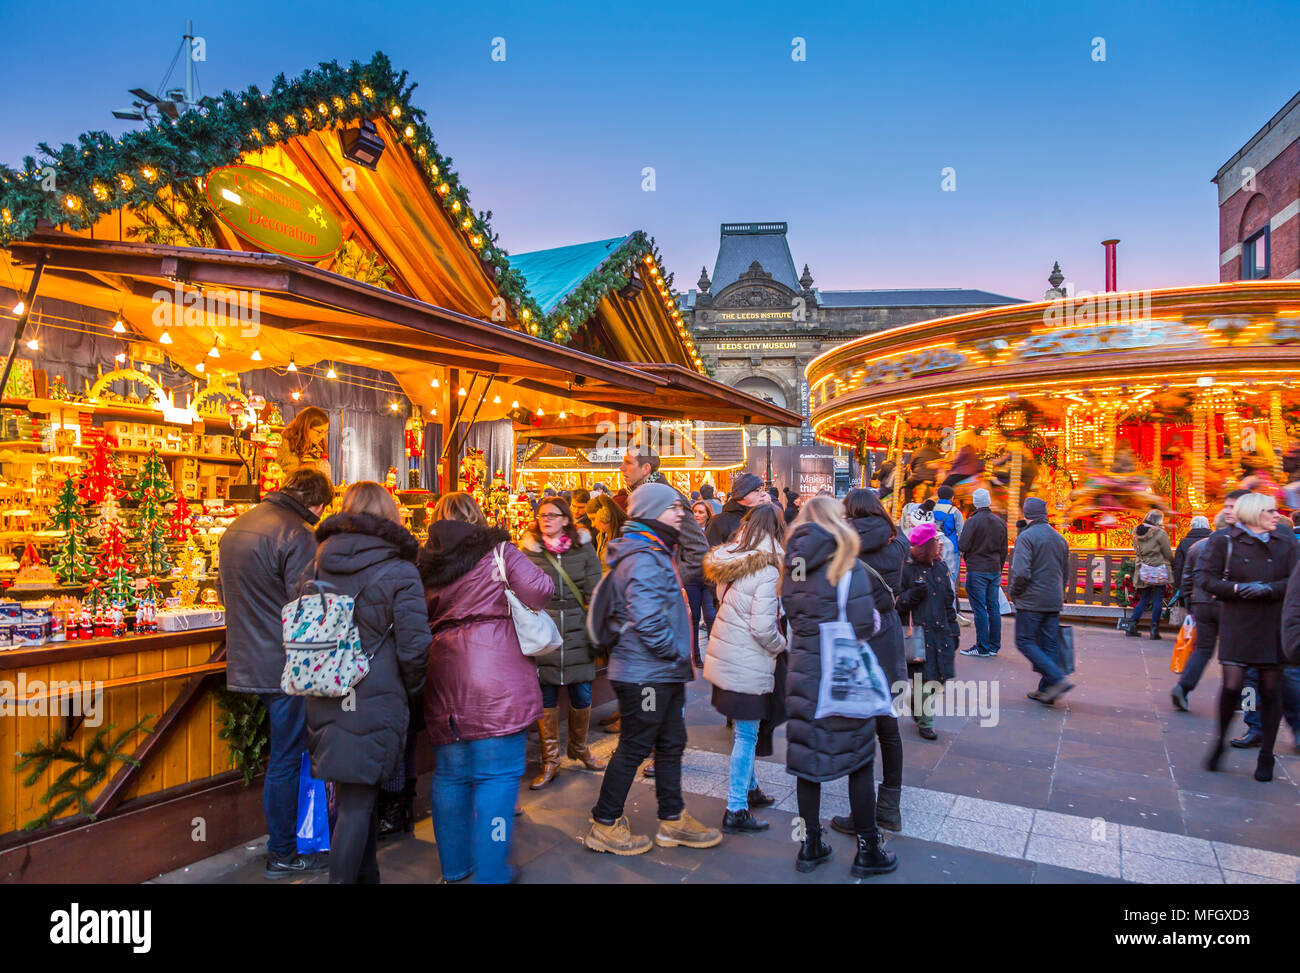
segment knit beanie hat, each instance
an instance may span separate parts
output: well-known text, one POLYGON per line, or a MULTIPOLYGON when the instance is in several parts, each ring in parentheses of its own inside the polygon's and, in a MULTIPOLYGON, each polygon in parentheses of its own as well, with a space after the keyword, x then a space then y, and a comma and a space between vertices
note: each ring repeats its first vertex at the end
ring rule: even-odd
POLYGON ((989 508, 991 505, 991 499, 989 491, 984 488, 979 488, 974 491, 972 499, 974 507, 979 508, 989 508))
POLYGON ((676 490, 665 484, 649 482, 642 482, 630 495, 627 512, 629 517, 635 519, 656 519, 672 504, 681 502, 681 497, 676 490))
POLYGON ((1025 517, 1030 520, 1035 520, 1046 519, 1047 515, 1047 506, 1044 500, 1040 498, 1031 496, 1026 499, 1022 506, 1022 511, 1025 517))
POLYGON ((935 538, 937 531, 934 523, 930 522, 925 522, 913 528, 908 535, 908 539, 911 545, 920 548, 935 538))

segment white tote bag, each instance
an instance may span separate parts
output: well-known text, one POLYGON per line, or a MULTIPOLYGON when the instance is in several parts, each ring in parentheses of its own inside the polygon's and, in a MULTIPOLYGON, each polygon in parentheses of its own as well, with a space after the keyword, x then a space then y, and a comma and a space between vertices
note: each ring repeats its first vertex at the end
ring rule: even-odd
POLYGON ((508 583, 503 544, 494 549, 493 554, 502 580, 521 651, 526 656, 537 656, 560 648, 563 640, 555 622, 545 610, 535 611, 526 606, 513 591, 508 583))
POLYGON ((820 624, 821 670, 818 705, 813 718, 820 719, 831 716, 861 719, 894 715, 888 683, 873 650, 867 642, 859 640, 853 626, 847 619, 847 601, 852 572, 847 570, 837 586, 838 621, 820 624))

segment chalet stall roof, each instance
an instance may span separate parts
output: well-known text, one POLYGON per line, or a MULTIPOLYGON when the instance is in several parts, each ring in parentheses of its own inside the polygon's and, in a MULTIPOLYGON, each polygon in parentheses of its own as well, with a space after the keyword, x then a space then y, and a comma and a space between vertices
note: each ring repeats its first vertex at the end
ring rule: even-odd
MULTIPOLYGON (((308 351, 318 360, 342 360, 391 372, 416 403, 435 404, 438 396, 428 386, 431 366, 457 367, 552 397, 557 409, 567 401, 673 418, 734 414, 736 421, 796 422, 799 417, 678 366, 619 363, 376 287, 280 255, 88 240, 73 235, 43 234, 9 244, 10 258, 20 265, 44 264, 39 292, 53 293, 61 299, 122 314, 147 339, 158 341, 164 328, 153 320, 156 293, 177 289, 214 295, 229 291, 257 291, 261 326, 247 337, 232 329, 223 329, 222 366, 236 372, 262 367, 250 357, 256 348, 266 363, 308 351)), ((499 418, 509 407, 485 405, 481 418, 499 418)), ((173 328, 175 343, 187 328, 173 328)))
MULTIPOLYGON (((595 402, 674 417, 702 407, 708 417, 752 415, 772 424, 798 424, 798 417, 709 381, 688 382, 672 370, 653 375, 619 361, 649 361, 702 370, 651 239, 638 231, 607 248, 601 260, 589 244, 568 282, 531 284, 498 242, 487 212, 476 212, 449 159, 439 152, 406 78, 379 53, 369 63, 325 64, 291 82, 281 74, 265 94, 255 87, 208 101, 202 109, 115 138, 104 132, 85 133, 72 145, 39 147, 44 159, 25 159, 22 171, 0 166, 0 239, 12 286, 24 288, 23 273, 43 252, 58 294, 42 285, 36 296, 71 300, 122 315, 133 331, 156 340, 152 298, 160 289, 243 287, 259 291, 262 330, 255 343, 212 325, 174 329, 168 355, 191 371, 216 342, 230 371, 341 358, 394 372, 414 402, 430 405, 430 370, 446 367, 500 376, 560 402, 595 402), (236 164, 269 169, 312 194, 338 217, 343 245, 316 264, 263 252, 214 217, 203 196, 212 172, 236 164), (369 120, 385 145, 373 169, 348 161, 339 136, 369 120), (54 169, 58 192, 45 192, 41 174, 54 169), (249 365, 254 346, 261 364, 249 365)), ((479 419, 499 418, 508 407, 488 402, 479 419)))

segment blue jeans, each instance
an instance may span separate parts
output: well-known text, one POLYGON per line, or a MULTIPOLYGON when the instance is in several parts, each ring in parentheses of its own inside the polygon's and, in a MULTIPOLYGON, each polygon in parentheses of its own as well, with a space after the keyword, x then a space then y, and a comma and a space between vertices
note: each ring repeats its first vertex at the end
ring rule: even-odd
POLYGON ((1042 692, 1049 686, 1065 679, 1059 652, 1059 612, 1039 612, 1017 608, 1014 618, 1016 648, 1030 661, 1033 669, 1041 675, 1038 691, 1042 692))
MULTIPOLYGON (((571 709, 586 709, 591 706, 592 696, 591 682, 567 683, 568 698, 571 709)), ((542 684, 541 688, 544 708, 556 708, 558 705, 560 686, 542 684)))
MULTIPOLYGON (((1290 726, 1296 739, 1296 743, 1300 743, 1300 668, 1293 668, 1284 669, 1282 679, 1282 697, 1283 717, 1290 726)), ((1244 718, 1247 727, 1256 733, 1262 733, 1262 717, 1259 705, 1247 708, 1243 706, 1244 718)), ((1247 670, 1245 686, 1251 688, 1258 701, 1259 686, 1258 671, 1252 667, 1247 670)))
POLYGON ((453 882, 476 872, 476 884, 507 884, 513 876, 507 861, 519 784, 526 767, 526 737, 524 731, 506 736, 436 746, 431 800, 434 834, 444 879, 453 882))
POLYGON ((758 787, 755 774, 756 748, 760 720, 736 720, 734 724, 733 747, 731 753, 727 810, 734 812, 748 809, 748 791, 758 787))
POLYGON ((994 655, 1000 650, 1001 616, 998 594, 1000 586, 1000 574, 991 572, 973 572, 968 570, 965 585, 973 615, 976 631, 976 649, 994 655))
POLYGON ((270 749, 264 783, 264 811, 268 832, 268 853, 277 858, 289 858, 297 853, 297 819, 300 769, 302 754, 307 748, 305 710, 305 699, 278 693, 266 693, 258 695, 269 714, 270 749))
POLYGON ((1132 610, 1128 631, 1136 632, 1140 624, 1144 610, 1151 609, 1150 632, 1153 637, 1158 634, 1160 620, 1163 608, 1164 585, 1155 585, 1139 589, 1139 598, 1132 610))

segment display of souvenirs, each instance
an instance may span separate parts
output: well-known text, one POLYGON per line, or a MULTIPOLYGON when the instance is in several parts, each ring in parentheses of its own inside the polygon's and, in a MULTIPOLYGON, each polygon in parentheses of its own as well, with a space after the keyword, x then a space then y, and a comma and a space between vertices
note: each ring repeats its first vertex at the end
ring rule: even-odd
POLYGON ((26 546, 21 559, 18 573, 13 585, 14 589, 33 588, 46 588, 58 585, 58 579, 53 570, 43 563, 33 544, 29 542, 26 546))

